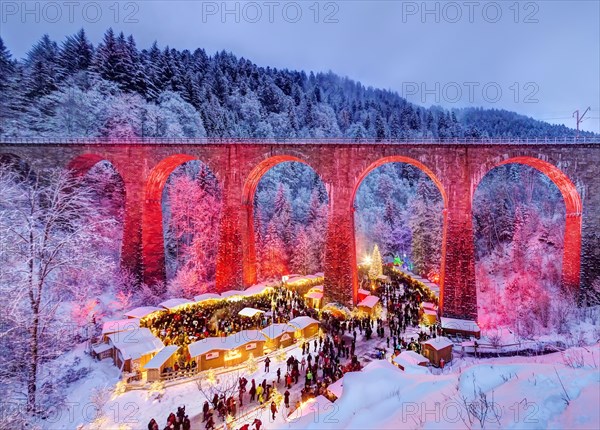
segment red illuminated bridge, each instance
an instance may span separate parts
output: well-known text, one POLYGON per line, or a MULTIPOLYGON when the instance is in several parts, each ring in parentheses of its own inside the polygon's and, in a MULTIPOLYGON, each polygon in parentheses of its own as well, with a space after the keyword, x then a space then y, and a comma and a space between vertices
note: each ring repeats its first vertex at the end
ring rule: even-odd
POLYGON ((126 267, 143 271, 144 280, 149 283, 165 279, 161 200, 163 188, 171 172, 180 165, 191 160, 199 160, 211 168, 223 190, 223 210, 217 266, 217 287, 220 291, 256 283, 256 259, 253 223, 253 200, 258 182, 267 171, 279 163, 293 161, 305 163, 314 169, 325 183, 329 196, 329 229, 326 244, 325 295, 327 299, 350 304, 356 301, 357 280, 354 221, 354 197, 361 182, 372 170, 385 163, 400 162, 411 164, 426 173, 438 187, 444 201, 440 307, 444 316, 477 318, 472 210, 473 194, 484 175, 492 169, 503 164, 516 163, 531 166, 549 177, 563 194, 566 210, 562 286, 584 296, 594 279, 600 276, 600 142, 428 142, 424 141, 387 143, 376 142, 314 141, 261 142, 251 141, 193 141, 173 139, 169 141, 109 142, 80 140, 65 142, 11 141, 0 143, 0 158, 16 157, 27 163, 35 170, 47 167, 68 167, 82 175, 101 160, 110 161, 125 183, 126 199, 122 263, 126 267))

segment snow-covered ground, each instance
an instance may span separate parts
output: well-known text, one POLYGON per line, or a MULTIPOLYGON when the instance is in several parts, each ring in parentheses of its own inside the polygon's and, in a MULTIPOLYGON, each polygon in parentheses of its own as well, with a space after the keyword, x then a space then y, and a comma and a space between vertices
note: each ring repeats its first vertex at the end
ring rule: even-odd
MULTIPOLYGON (((385 346, 385 340, 375 338, 368 342, 358 337, 357 354, 369 362, 363 371, 345 374, 342 396, 333 404, 322 398, 304 403, 294 412, 303 385, 301 381, 291 389, 290 410, 281 405, 274 421, 268 408, 260 408, 256 402, 249 404, 246 394, 245 404, 231 428, 238 428, 259 418, 267 429, 372 429, 525 428, 600 428, 600 345, 570 349, 565 352, 533 357, 476 358, 472 356, 461 356, 460 349, 455 348, 455 358, 444 370, 417 368, 403 372, 385 360, 373 360, 369 357, 375 346, 385 346)), ((183 382, 160 391, 134 390, 119 394, 114 389, 119 379, 118 371, 109 360, 94 362, 83 354, 83 348, 73 351, 67 359, 72 360, 71 355, 83 356, 81 364, 92 369, 87 377, 72 384, 66 406, 40 426, 47 429, 144 429, 151 418, 155 418, 162 429, 169 414, 184 404, 192 423, 192 429, 204 429, 201 410, 205 399, 194 381, 183 382)), ((254 378, 258 385, 265 377, 270 383, 276 380, 276 370, 281 367, 284 376, 286 363, 273 360, 269 374, 265 374, 263 363, 251 375, 245 370, 232 372, 235 378, 243 374, 250 381, 254 378)), ((293 347, 288 353, 301 359, 301 350, 293 347)), ((286 390, 281 382, 277 387, 281 394, 286 390)), ((222 427, 222 421, 216 418, 217 426, 222 427)))

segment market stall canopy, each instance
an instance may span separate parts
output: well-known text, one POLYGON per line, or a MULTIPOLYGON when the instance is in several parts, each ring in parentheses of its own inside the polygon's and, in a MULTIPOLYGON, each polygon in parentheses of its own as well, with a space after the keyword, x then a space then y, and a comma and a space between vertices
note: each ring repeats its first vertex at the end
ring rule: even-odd
POLYGON ((370 295, 371 296, 368 296, 359 303, 358 306, 361 307, 373 308, 379 301, 379 297, 370 295))
POLYGON ((247 307, 238 312, 238 315, 248 317, 253 317, 257 315, 257 314, 264 313, 264 311, 258 309, 247 307))
POLYGON ((149 306, 145 306, 141 307, 138 307, 124 314, 129 318, 143 318, 153 313, 158 311, 162 311, 163 309, 157 307, 149 306))
POLYGON ((273 286, 266 283, 262 283, 250 287, 243 291, 243 292, 245 296, 258 295, 263 294, 272 290, 273 286))
POLYGON ((430 302, 424 302, 423 301, 422 306, 424 309, 436 310, 437 308, 437 307, 434 303, 430 302))
POLYGON ((363 289, 358 289, 357 294, 360 295, 367 296, 371 295, 370 291, 363 289))
POLYGON ((156 369, 160 369, 177 351, 179 347, 176 345, 167 345, 157 353, 144 367, 147 370, 156 369))
POLYGON ((324 286, 322 285, 318 285, 313 287, 309 290, 312 291, 319 292, 323 292, 324 290, 324 286))
POLYGON ((226 349, 228 350, 235 349, 239 347, 248 343, 255 342, 263 342, 267 340, 267 337, 261 331, 257 330, 244 330, 237 333, 232 334, 226 337, 225 340, 226 349))
POLYGON ((227 298, 235 296, 244 296, 245 294, 243 290, 231 290, 221 293, 221 297, 223 298, 227 298))
POLYGON ((386 275, 385 275, 381 274, 383 275, 379 275, 378 274, 377 279, 383 282, 387 282, 389 281, 389 277, 386 275))
POLYGON ((275 339, 284 334, 284 333, 288 333, 292 334, 295 332, 295 328, 287 324, 283 323, 275 323, 277 324, 272 324, 261 330, 269 339, 275 339))
POLYGON ((222 299, 222 298, 219 294, 211 293, 203 293, 205 294, 198 295, 194 297, 194 301, 196 302, 200 302, 210 300, 215 300, 222 299))
POLYGON ((449 346, 451 347, 453 346, 453 342, 449 339, 445 337, 441 336, 438 337, 429 339, 429 340, 422 342, 423 345, 429 345, 434 349, 438 351, 443 349, 449 346))
POLYGON ((418 353, 414 351, 405 351, 401 353, 393 359, 394 362, 404 368, 408 365, 411 366, 415 366, 425 364, 429 362, 427 358, 418 353))
POLYGON ((191 357, 197 357, 206 353, 216 350, 227 350, 229 349, 226 343, 226 337, 210 337, 192 343, 188 345, 188 350, 191 357))
POLYGON ((290 320, 288 324, 298 329, 302 330, 309 326, 313 324, 319 324, 319 321, 307 316, 300 316, 290 320))
POLYGON ((144 355, 156 352, 162 349, 164 345, 160 339, 153 335, 151 331, 147 328, 140 328, 140 329, 127 332, 127 336, 117 333, 110 334, 108 337, 112 345, 120 351, 124 360, 133 359, 137 359, 144 355))
POLYGON ((339 399, 342 395, 343 391, 344 379, 343 377, 328 386, 327 390, 337 397, 339 399))
POLYGON ((322 299, 324 294, 323 292, 313 291, 311 291, 305 294, 305 298, 316 299, 322 299))
POLYGON ((140 325, 140 319, 136 318, 130 318, 126 319, 112 321, 108 321, 103 324, 102 331, 102 335, 107 335, 113 333, 122 332, 126 331, 139 329, 140 325))
POLYGON ((444 317, 441 317, 441 323, 442 329, 447 329, 468 332, 480 332, 480 329, 478 325, 475 321, 444 317))
POLYGON ((195 303, 191 301, 186 299, 180 298, 172 298, 174 299, 169 299, 164 301, 159 304, 159 306, 164 308, 168 310, 170 310, 183 306, 190 304, 194 304, 195 303))

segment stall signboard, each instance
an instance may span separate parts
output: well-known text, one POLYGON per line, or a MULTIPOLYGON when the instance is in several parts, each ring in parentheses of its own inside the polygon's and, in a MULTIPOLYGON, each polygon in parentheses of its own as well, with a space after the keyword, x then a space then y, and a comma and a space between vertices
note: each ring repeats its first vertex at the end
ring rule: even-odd
POLYGON ((207 353, 205 356, 205 359, 208 360, 214 359, 219 357, 220 353, 218 351, 214 351, 214 352, 207 353))
POLYGON ((250 343, 246 345, 245 348, 248 352, 248 350, 252 350, 257 348, 257 344, 255 343, 250 343))

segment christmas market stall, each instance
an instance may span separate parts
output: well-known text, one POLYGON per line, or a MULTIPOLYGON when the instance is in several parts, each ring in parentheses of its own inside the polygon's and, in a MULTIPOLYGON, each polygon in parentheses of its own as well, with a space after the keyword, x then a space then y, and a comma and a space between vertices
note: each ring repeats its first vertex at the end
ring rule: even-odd
POLYGON ((441 326, 444 334, 450 336, 457 336, 464 337, 468 338, 472 336, 478 339, 481 337, 481 333, 480 329, 478 325, 475 321, 459 319, 454 318, 442 317, 441 320, 441 326))
POLYGON ((360 288, 362 289, 358 289, 357 294, 357 298, 358 302, 360 302, 366 298, 367 296, 371 295, 370 291, 360 288))
POLYGON ((380 300, 378 296, 370 295, 366 297, 357 305, 357 309, 370 315, 374 313, 375 309, 378 304, 380 300))
POLYGON ((453 343, 447 337, 439 336, 441 337, 432 338, 421 343, 422 347, 422 355, 430 361, 432 365, 439 367, 443 367, 444 365, 452 360, 452 355, 453 343))
POLYGON ((149 382, 153 382, 161 379, 161 375, 174 367, 177 352, 179 348, 177 345, 168 345, 159 351, 144 367, 146 374, 146 380, 149 382))
POLYGON ((393 363, 402 370, 406 371, 407 367, 421 366, 426 367, 429 362, 427 358, 420 354, 411 350, 402 352, 393 359, 393 363))
POLYGON ((307 302, 308 306, 314 309, 318 309, 321 307, 324 293, 323 290, 323 286, 319 285, 311 288, 304 296, 307 302))
POLYGON ((108 335, 108 339, 113 351, 113 358, 115 365, 125 372, 142 371, 145 364, 149 362, 155 353, 162 349, 164 345, 160 339, 154 336, 148 328, 138 328, 140 329, 123 332, 119 332, 108 335))
POLYGON ((221 300, 222 298, 219 294, 213 293, 203 293, 205 294, 201 294, 194 297, 194 301, 197 303, 203 302, 207 302, 221 300))
POLYGON ((263 333, 258 330, 245 330, 229 335, 226 339, 227 351, 224 357, 224 362, 225 366, 232 366, 240 364, 249 359, 251 355, 254 357, 258 357, 262 356, 267 337, 263 333))
POLYGON ((225 337, 210 337, 192 343, 188 345, 188 351, 192 360, 195 361, 200 371, 221 367, 225 365, 224 358, 228 348, 225 337))
POLYGON ((319 321, 307 316, 300 316, 290 320, 288 324, 296 329, 295 338, 309 338, 317 334, 319 329, 319 321))
POLYGON ((285 323, 275 323, 277 324, 272 324, 262 329, 262 333, 267 337, 265 348, 271 351, 274 351, 280 348, 284 348, 289 346, 293 343, 294 339, 295 328, 285 323))
POLYGON ((430 325, 434 325, 437 321, 437 307, 434 303, 430 302, 423 302, 421 305, 420 312, 421 318, 424 324, 429 326, 430 325))
POLYGON ((125 332, 132 330, 136 330, 140 328, 140 319, 134 318, 128 318, 130 319, 125 319, 113 321, 108 321, 103 324, 102 331, 102 338, 104 342, 108 342, 108 335, 115 333, 125 332))
POLYGON ((146 317, 155 312, 163 311, 164 309, 152 306, 141 306, 143 307, 138 307, 124 314, 128 318, 134 318, 141 319, 146 317))
POLYGON ((164 301, 159 304, 159 306, 170 311, 175 310, 178 308, 194 304, 194 302, 186 299, 180 298, 172 298, 174 299, 169 299, 164 301))

